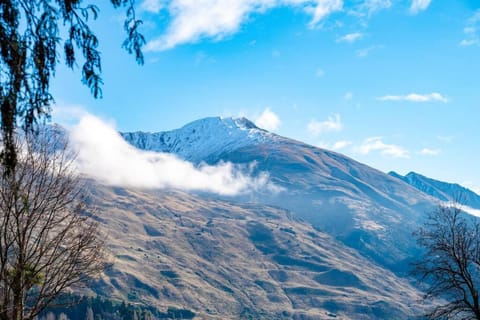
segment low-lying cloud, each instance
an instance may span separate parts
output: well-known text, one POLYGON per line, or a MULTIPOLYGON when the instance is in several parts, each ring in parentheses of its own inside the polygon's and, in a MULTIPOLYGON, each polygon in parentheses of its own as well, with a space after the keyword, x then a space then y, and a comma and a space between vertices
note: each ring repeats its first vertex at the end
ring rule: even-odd
POLYGON ((82 116, 78 124, 70 129, 70 138, 71 144, 77 154, 76 166, 80 172, 105 184, 118 186, 148 188, 170 188, 211 192, 223 195, 236 195, 264 189, 275 192, 280 189, 269 182, 268 173, 262 173, 252 177, 253 165, 243 167, 229 163, 221 163, 215 166, 203 164, 198 166, 183 160, 171 154, 145 151, 137 149, 126 142, 115 129, 113 125, 108 124, 94 116, 88 114, 82 116))
POLYGON ((473 208, 466 205, 462 205, 455 202, 443 202, 443 205, 448 207, 453 208, 459 207, 462 211, 473 216, 480 218, 480 209, 473 208))

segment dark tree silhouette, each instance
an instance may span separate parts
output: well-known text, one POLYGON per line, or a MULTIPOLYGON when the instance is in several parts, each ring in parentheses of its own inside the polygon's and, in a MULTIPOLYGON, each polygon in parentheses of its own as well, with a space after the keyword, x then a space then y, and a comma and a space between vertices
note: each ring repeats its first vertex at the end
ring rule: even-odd
MULTIPOLYGON (((79 61, 82 65, 82 82, 90 88, 94 97, 101 97, 101 61, 98 49, 99 40, 88 23, 97 18, 99 12, 98 7, 93 4, 86 4, 84 0, 0 0, 0 108, 2 140, 3 148, 1 154, 1 159, 7 174, 13 171, 17 162, 15 146, 15 131, 19 125, 26 131, 34 131, 35 124, 41 119, 50 115, 50 106, 53 100, 49 87, 51 79, 55 72, 61 53, 67 66, 73 69, 79 61)), ((143 63, 141 48, 145 41, 138 29, 142 22, 135 17, 134 0, 109 0, 115 8, 123 8, 127 11, 124 26, 127 36, 123 46, 129 53, 133 53, 138 63, 143 63)))
POLYGON ((428 314, 428 318, 480 319, 480 303, 479 299, 480 289, 480 225, 479 220, 468 216, 461 210, 461 206, 457 203, 451 206, 442 205, 429 214, 424 225, 416 234, 419 245, 425 249, 425 253, 415 265, 415 272, 429 286, 425 294, 425 299, 434 299, 434 307, 428 314))
POLYGON ((94 214, 86 210, 83 182, 77 176, 72 165, 72 158, 67 151, 66 140, 59 138, 53 131, 27 137, 19 148, 18 161, 14 174, 2 174, 6 167, 0 166, 0 320, 31 320, 47 307, 52 305, 57 297, 66 289, 81 285, 104 270, 106 264, 103 239, 99 236, 98 227, 94 214))

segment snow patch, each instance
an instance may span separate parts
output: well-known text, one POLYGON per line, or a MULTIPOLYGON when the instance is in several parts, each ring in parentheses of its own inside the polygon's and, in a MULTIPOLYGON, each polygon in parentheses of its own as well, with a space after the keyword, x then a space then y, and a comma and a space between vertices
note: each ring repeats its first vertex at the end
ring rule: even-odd
POLYGON ((260 144, 263 142, 274 143, 279 137, 259 128, 252 122, 245 118, 233 118, 211 117, 192 122, 179 129, 166 132, 151 133, 145 132, 121 133, 124 139, 134 146, 143 150, 173 153, 183 159, 197 163, 210 158, 215 158, 224 153, 236 150, 243 147, 260 144))

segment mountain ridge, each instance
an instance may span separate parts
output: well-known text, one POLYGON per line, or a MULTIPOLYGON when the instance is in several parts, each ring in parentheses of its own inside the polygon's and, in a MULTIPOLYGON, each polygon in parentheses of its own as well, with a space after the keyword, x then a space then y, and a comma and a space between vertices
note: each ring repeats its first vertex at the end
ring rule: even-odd
POLYGON ((401 175, 391 170, 388 174, 405 182, 423 192, 428 194, 436 198, 441 201, 450 202, 457 202, 475 209, 480 209, 480 196, 473 191, 457 183, 451 183, 442 181, 427 177, 421 174, 414 172, 410 172, 404 176, 401 175))

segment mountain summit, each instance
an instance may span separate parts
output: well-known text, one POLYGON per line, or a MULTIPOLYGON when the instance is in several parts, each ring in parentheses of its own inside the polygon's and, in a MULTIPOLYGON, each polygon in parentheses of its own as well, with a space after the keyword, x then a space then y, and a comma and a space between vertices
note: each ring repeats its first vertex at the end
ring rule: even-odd
POLYGON ((161 152, 173 153, 186 160, 197 162, 205 161, 219 156, 219 154, 250 145, 275 140, 275 135, 257 127, 254 123, 245 118, 235 118, 209 117, 192 122, 179 129, 166 132, 150 133, 145 132, 121 133, 125 140, 138 148, 146 150, 161 152))

